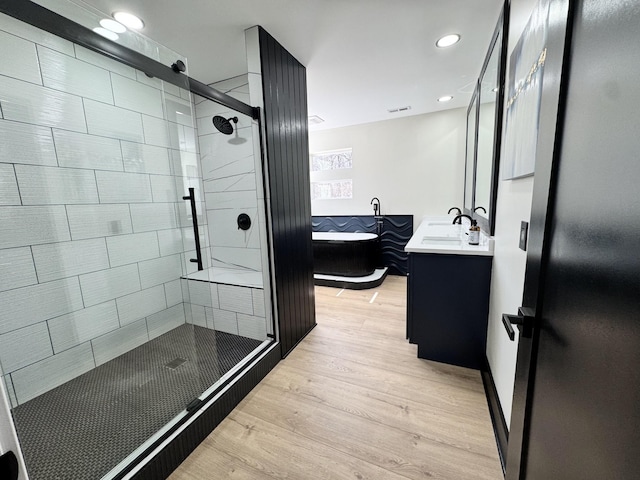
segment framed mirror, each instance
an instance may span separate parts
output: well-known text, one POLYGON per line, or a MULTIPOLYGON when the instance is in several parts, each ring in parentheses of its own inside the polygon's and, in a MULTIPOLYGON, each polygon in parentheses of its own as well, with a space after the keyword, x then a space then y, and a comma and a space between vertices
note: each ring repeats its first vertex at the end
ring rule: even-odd
POLYGON ((484 231, 490 235, 494 234, 501 143, 507 49, 508 27, 508 1, 505 5, 498 21, 487 52, 475 91, 472 97, 467 114, 467 146, 465 164, 465 183, 464 212, 473 216, 484 231), (469 147, 473 138, 474 148, 469 147), (473 119, 473 112, 475 112, 475 123, 473 119))
POLYGON ((474 196, 475 166, 477 134, 477 129, 476 127, 478 120, 477 116, 478 112, 477 104, 478 96, 478 88, 477 84, 467 111, 467 121, 465 159, 465 175, 464 198, 463 206, 466 213, 470 212, 473 208, 474 196))

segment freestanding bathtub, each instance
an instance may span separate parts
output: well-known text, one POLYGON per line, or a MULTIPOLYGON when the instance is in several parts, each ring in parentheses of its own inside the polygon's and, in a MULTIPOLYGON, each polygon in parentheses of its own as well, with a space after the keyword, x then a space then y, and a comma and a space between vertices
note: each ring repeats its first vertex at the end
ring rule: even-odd
POLYGON ((379 262, 380 254, 380 245, 378 235, 370 233, 334 232, 312 232, 314 264, 314 273, 319 274, 349 277, 360 277, 373 274, 379 262))

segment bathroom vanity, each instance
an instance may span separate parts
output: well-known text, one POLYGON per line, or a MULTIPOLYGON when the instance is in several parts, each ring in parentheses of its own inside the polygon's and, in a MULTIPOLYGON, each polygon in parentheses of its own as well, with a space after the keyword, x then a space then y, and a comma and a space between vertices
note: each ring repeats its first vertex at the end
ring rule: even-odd
POLYGON ((426 217, 405 248, 409 255, 407 295, 407 339, 418 346, 418 357, 450 364, 479 369, 484 367, 493 251, 493 240, 482 234, 480 244, 476 246, 468 245, 467 226, 451 225, 453 217, 426 217))

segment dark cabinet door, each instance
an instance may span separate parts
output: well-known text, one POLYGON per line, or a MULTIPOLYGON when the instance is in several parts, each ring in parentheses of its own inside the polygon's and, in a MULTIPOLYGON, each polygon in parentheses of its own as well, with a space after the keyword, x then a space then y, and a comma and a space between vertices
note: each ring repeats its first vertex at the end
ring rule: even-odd
POLYGON ((411 305, 411 342, 418 344, 418 357, 426 359, 478 369, 484 368, 492 257, 486 256, 454 255, 448 254, 411 254, 410 259, 411 305))

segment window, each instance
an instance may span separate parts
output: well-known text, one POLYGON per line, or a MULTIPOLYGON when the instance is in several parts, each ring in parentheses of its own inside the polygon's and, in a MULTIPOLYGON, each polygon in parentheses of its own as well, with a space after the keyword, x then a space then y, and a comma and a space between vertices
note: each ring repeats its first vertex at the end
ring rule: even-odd
POLYGON ((325 152, 311 154, 311 171, 315 172, 319 171, 330 170, 345 169, 352 168, 352 148, 347 149, 325 152))
POLYGON ((346 180, 341 180, 322 182, 311 182, 311 190, 312 200, 327 199, 348 199, 352 198, 352 179, 344 179, 346 180))
POLYGON ((312 153, 310 157, 311 167, 311 196, 312 200, 332 199, 349 199, 353 196, 352 192, 353 184, 352 179, 348 178, 344 178, 344 170, 352 168, 352 148, 343 149, 316 153, 312 153))

